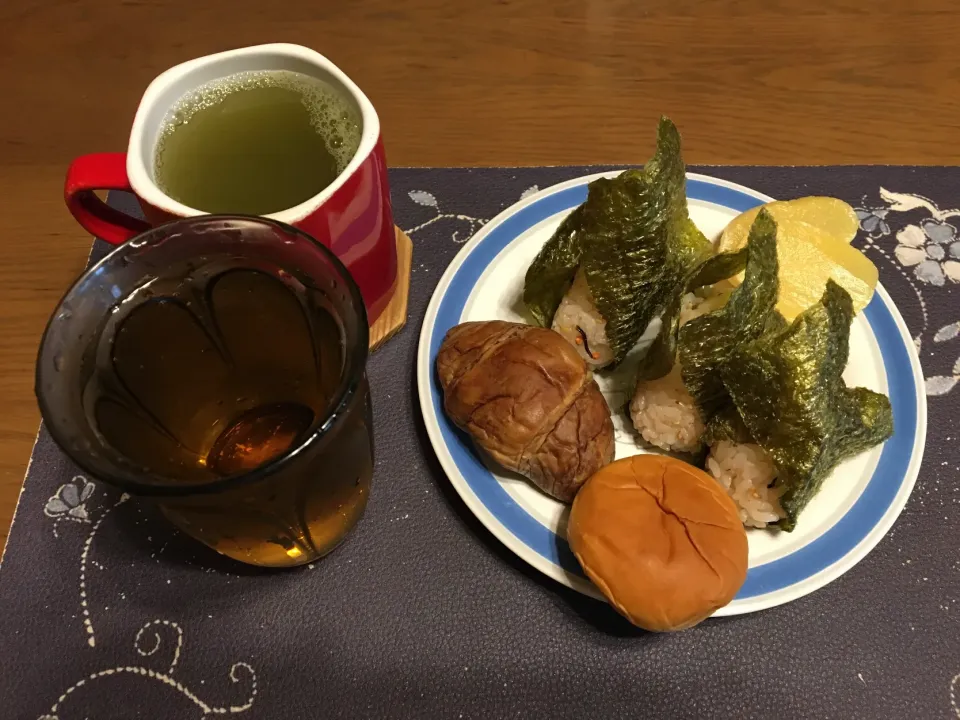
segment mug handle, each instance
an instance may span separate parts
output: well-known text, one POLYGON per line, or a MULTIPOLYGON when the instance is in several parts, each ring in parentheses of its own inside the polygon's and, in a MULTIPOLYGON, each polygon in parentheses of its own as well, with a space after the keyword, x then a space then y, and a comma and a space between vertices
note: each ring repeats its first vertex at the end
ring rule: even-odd
POLYGON ((85 230, 111 244, 118 245, 123 243, 151 227, 146 221, 133 217, 109 206, 95 194, 95 190, 116 190, 133 192, 126 171, 126 153, 95 153, 76 158, 71 164, 67 172, 64 191, 65 201, 70 212, 85 230))

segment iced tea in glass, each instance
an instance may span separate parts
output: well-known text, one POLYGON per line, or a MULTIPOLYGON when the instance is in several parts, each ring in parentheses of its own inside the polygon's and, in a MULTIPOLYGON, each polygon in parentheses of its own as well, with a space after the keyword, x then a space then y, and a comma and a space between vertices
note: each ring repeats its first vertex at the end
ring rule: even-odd
POLYGON ((207 215, 156 227, 119 247, 89 270, 64 297, 45 331, 38 360, 36 390, 44 421, 55 442, 88 474, 140 497, 151 498, 181 530, 228 556, 253 565, 280 567, 309 563, 333 549, 361 517, 368 498, 373 467, 372 416, 365 368, 369 331, 363 301, 349 273, 330 251, 297 229, 263 218, 207 215))

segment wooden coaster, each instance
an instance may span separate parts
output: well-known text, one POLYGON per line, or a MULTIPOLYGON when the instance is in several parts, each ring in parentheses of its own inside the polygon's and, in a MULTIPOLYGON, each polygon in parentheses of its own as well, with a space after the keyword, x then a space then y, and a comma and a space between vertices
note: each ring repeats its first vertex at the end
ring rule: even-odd
POLYGON ((406 324, 413 248, 411 239, 397 226, 395 230, 397 251, 397 280, 392 299, 374 324, 370 326, 369 347, 371 352, 375 351, 400 330, 406 324))

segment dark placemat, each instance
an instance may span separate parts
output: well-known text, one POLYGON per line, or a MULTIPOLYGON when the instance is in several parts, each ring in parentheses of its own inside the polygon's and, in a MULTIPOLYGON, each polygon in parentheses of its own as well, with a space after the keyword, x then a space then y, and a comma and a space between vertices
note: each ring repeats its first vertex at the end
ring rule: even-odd
POLYGON ((635 631, 605 606, 561 587, 517 560, 472 518, 443 475, 425 436, 415 396, 414 367, 420 322, 440 274, 471 233, 523 194, 584 173, 584 168, 478 169, 399 169, 391 172, 396 221, 415 241, 409 325, 370 360, 378 460, 371 499, 365 517, 348 542, 327 559, 297 571, 265 573, 230 564, 176 533, 148 508, 79 473, 41 429, 0 572, 0 718, 196 718, 240 714, 245 718, 735 717, 740 718, 949 718, 960 715, 960 542, 960 390, 952 389, 960 373, 960 243, 958 239, 960 168, 825 167, 821 168, 717 168, 703 170, 781 198, 812 194, 838 195, 863 210, 860 237, 920 346, 930 405, 927 449, 917 487, 900 520, 872 554, 837 582, 792 604, 749 616, 707 622, 682 634, 656 635, 635 631))

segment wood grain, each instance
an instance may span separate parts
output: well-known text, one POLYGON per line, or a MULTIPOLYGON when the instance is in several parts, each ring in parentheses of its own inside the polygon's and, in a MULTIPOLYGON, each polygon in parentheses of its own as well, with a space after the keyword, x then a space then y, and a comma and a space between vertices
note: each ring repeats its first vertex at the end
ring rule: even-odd
POLYGON ((406 324, 408 306, 413 249, 412 241, 398 226, 395 230, 397 254, 397 278, 392 299, 378 319, 370 327, 369 346, 370 352, 375 352, 406 324))
POLYGON ((956 59, 960 17, 949 0, 710 0, 527 0, 471 3, 446 0, 358 0, 354 2, 211 0, 200 3, 171 0, 4 0, 0 5, 0 190, 4 202, 0 218, 0 392, 5 404, 0 420, 0 532, 5 535, 39 420, 31 388, 35 350, 46 319, 64 289, 83 266, 90 241, 61 205, 62 179, 68 162, 80 153, 123 149, 132 116, 144 87, 161 70, 186 59, 222 49, 270 41, 291 41, 314 47, 338 62, 366 91, 380 111, 389 159, 392 165, 492 165, 638 162, 648 156, 657 115, 670 114, 682 130, 690 163, 812 164, 875 163, 955 164, 959 162, 960 73, 956 59))

